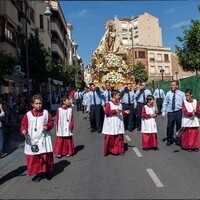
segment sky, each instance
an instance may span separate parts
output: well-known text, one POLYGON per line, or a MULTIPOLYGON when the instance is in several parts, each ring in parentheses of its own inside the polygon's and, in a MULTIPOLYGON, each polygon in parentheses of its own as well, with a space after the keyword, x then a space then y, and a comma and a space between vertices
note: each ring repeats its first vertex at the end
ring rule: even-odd
POLYGON ((67 23, 71 23, 73 27, 72 38, 77 42, 79 46, 78 51, 79 56, 81 57, 85 66, 87 66, 91 60, 92 52, 95 51, 106 30, 105 25, 106 20, 114 20, 115 14, 118 18, 129 17, 135 17, 142 14, 146 12, 158 18, 159 20, 159 24, 162 29, 162 33, 163 47, 170 47, 172 52, 176 51, 175 50, 175 45, 181 46, 181 45, 176 38, 178 36, 183 36, 183 31, 182 26, 186 26, 188 29, 191 19, 200 19, 200 14, 197 7, 200 3, 200 0, 181 0, 177 1, 171 0, 166 1, 162 0, 154 0, 142 1, 143 0, 122 1, 68 1, 60 0, 60 4, 67 23))

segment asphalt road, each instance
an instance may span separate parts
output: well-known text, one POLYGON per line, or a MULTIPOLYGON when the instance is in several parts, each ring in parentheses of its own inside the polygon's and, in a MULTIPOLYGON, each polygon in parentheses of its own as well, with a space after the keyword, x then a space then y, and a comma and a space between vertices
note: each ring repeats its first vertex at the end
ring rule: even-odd
MULTIPOLYGON (((7 148, 12 150, 8 156, 0 160, 0 199, 9 199, 200 199, 200 158, 200 152, 189 152, 182 150, 176 144, 169 147, 161 140, 165 137, 166 127, 166 120, 163 120, 160 116, 157 118, 159 150, 143 151, 141 145, 141 133, 137 131, 126 133, 125 138, 126 151, 124 156, 118 156, 110 155, 103 157, 103 149, 104 135, 96 133, 90 133, 89 121, 83 119, 84 115, 80 112, 74 111, 75 119, 74 140, 76 148, 76 154, 72 157, 64 157, 60 159, 55 158, 54 177, 49 181, 44 179, 37 183, 31 181, 31 177, 27 176, 25 160, 25 156, 23 152, 23 138, 13 135, 7 143, 13 147, 7 148)), ((53 145, 55 138, 55 128, 52 132, 53 145)))

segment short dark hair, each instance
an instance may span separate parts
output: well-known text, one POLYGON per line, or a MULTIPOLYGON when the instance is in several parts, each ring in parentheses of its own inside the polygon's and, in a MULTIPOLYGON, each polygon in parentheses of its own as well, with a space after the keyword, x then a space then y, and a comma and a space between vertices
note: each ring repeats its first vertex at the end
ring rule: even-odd
POLYGON ((174 80, 172 81, 171 82, 171 83, 175 82, 177 84, 175 85, 179 85, 179 81, 175 80, 174 80))
POLYGON ((116 95, 120 93, 118 90, 112 90, 111 92, 111 96, 112 98, 116 95))
POLYGON ((153 98, 154 100, 154 96, 152 95, 147 95, 146 102, 147 100, 147 103, 151 101, 153 98))
POLYGON ((185 93, 189 93, 191 95, 193 93, 192 89, 186 89, 185 93))
POLYGON ((69 96, 70 95, 65 95, 65 96, 61 98, 61 105, 63 105, 63 102, 70 99, 69 96))

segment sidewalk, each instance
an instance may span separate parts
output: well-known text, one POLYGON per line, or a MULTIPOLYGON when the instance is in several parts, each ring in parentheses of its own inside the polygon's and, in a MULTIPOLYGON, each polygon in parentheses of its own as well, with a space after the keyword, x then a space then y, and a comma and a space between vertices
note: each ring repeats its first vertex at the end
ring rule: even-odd
MULTIPOLYGON (((4 130, 4 152, 8 153, 7 154, 7 156, 13 152, 17 149, 19 148, 23 148, 24 146, 24 140, 25 142, 24 136, 20 134, 19 129, 20 128, 12 127, 5 127, 4 130)), ((51 110, 52 111, 49 111, 53 118, 55 116, 56 112, 51 110)))

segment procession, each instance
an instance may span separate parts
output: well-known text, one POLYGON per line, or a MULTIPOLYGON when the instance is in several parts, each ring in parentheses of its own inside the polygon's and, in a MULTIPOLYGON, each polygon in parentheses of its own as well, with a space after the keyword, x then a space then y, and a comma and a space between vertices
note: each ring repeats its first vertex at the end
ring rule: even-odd
MULTIPOLYGON (((185 42, 182 47, 174 44, 175 52, 169 47, 165 46, 161 43, 166 40, 162 35, 161 25, 165 31, 164 26, 154 14, 152 5, 150 5, 152 13, 145 11, 135 16, 119 18, 115 13, 112 20, 105 10, 105 16, 100 15, 101 25, 92 22, 94 13, 84 9, 85 3, 53 1, 9 1, 0 3, 7 13, 7 8, 12 8, 15 17, 5 23, 0 30, 4 30, 6 40, 0 41, 0 172, 1 198, 10 199, 157 199, 183 198, 190 199, 200 199, 199 187, 200 181, 199 177, 200 121, 200 100, 199 85, 200 81, 198 60, 197 37, 199 33, 199 20, 191 20, 189 29, 183 33, 184 37, 180 36, 175 37, 180 42, 185 42), (88 38, 89 43, 85 44, 82 53, 83 57, 78 54, 82 47, 74 40, 73 30, 77 35, 76 28, 83 31, 79 36, 88 38), (71 15, 66 14, 67 6, 75 5, 83 8, 82 13, 71 15), (90 20, 91 25, 87 27, 84 20, 77 28, 68 21, 75 23, 81 19, 90 20), (90 53, 87 48, 95 37, 95 44, 90 53), (106 29, 99 32, 93 30, 94 25, 106 29), (87 66, 82 62, 86 53, 89 58, 87 66), (192 48, 194 53, 184 53, 190 50, 193 41, 197 41, 192 48), (13 52, 18 53, 16 58, 11 56, 13 52), (16 18, 18 24, 14 24, 14 18, 16 18), (6 49, 2 42, 8 45, 6 49), (88 29, 88 34, 83 33, 88 29), (190 46, 186 43, 190 40, 190 46)), ((97 2, 87 5, 96 11, 111 8, 112 3, 117 6, 119 11, 122 6, 135 5, 135 1, 130 3, 118 2, 97 2)), ((169 6, 161 15, 168 15, 174 12, 169 6)), ((197 6, 198 15, 200 10, 199 4, 195 2, 191 9, 197 6)), ((168 28, 171 32, 181 25, 175 25, 168 28)), ((4 21, 0 15, 0 23, 4 21)))

